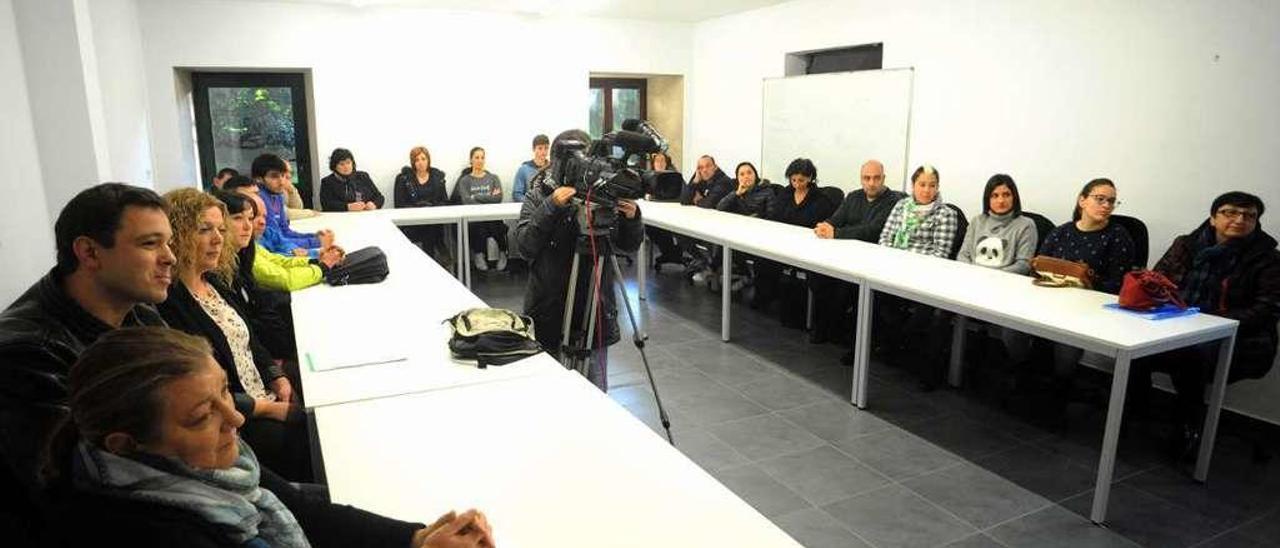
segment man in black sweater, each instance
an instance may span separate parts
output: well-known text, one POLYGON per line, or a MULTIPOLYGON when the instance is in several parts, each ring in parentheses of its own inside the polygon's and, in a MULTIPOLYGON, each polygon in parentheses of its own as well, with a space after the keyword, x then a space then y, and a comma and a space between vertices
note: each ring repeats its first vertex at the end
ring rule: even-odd
POLYGON ((886 188, 883 164, 876 160, 870 160, 862 165, 860 172, 861 189, 849 193, 830 219, 817 225, 813 231, 820 238, 855 239, 874 243, 878 241, 882 228, 894 206, 905 194, 886 188))
MULTIPOLYGON (((718 167, 714 158, 709 155, 703 155, 698 159, 695 173, 683 188, 680 200, 682 205, 690 205, 702 208, 715 209, 723 198, 734 191, 737 184, 718 167)), ((712 258, 717 254, 716 247, 708 243, 686 236, 676 236, 681 256, 687 253, 691 258, 686 265, 685 275, 693 277, 700 282, 714 277, 715 268, 712 258)))
MULTIPOLYGON (((877 242, 883 227, 895 204, 904 197, 903 193, 885 187, 884 164, 874 159, 864 163, 860 170, 860 181, 862 188, 849 193, 830 219, 817 224, 813 231, 820 239, 855 239, 873 243, 877 242)), ((855 295, 850 284, 820 275, 810 276, 810 286, 814 293, 815 313, 814 329, 810 341, 816 343, 851 340, 854 317, 849 311, 854 304, 855 295)), ((840 359, 847 365, 852 365, 852 350, 840 359)))
POLYGON ((176 258, 168 246, 173 237, 163 200, 151 190, 118 183, 105 183, 82 191, 63 208, 54 226, 58 264, 0 314, 0 538, 15 539, 18 546, 40 533, 44 500, 37 472, 49 433, 67 416, 67 373, 84 349, 105 332, 124 326, 163 326, 163 321, 149 304, 166 300, 176 258))

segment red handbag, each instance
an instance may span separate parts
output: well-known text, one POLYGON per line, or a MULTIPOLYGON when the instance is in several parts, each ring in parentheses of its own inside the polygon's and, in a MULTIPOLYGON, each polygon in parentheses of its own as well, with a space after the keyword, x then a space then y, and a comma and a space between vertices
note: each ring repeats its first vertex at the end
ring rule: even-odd
POLYGON ((1135 310, 1151 310, 1169 303, 1185 310, 1187 306, 1180 296, 1178 288, 1174 283, 1161 273, 1150 270, 1137 270, 1125 273, 1121 290, 1119 294, 1119 307, 1135 310))

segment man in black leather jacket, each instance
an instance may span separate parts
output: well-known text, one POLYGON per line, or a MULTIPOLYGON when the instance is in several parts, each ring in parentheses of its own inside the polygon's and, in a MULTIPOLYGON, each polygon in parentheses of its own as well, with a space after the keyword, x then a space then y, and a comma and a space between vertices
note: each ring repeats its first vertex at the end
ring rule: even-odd
POLYGON ((150 304, 165 300, 173 272, 174 256, 169 247, 172 235, 163 200, 151 190, 117 183, 104 183, 80 192, 62 210, 55 224, 57 265, 0 314, 0 536, 23 539, 38 533, 42 503, 38 473, 47 436, 67 415, 67 373, 82 351, 103 333, 122 326, 165 325, 150 304))

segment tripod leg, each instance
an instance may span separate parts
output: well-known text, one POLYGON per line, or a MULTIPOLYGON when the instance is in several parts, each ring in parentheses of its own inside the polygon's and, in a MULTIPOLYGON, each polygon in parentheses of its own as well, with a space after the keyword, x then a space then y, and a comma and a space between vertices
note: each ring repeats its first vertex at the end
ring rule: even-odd
MULTIPOLYGON (((597 298, 601 279, 603 261, 607 260, 605 256, 597 256, 593 262, 587 298, 590 299, 584 309, 586 315, 584 319, 586 328, 586 336, 583 346, 585 357, 582 366, 581 373, 590 380, 592 368, 596 363, 592 346, 594 341, 597 320, 599 309, 599 299, 597 298)), ((606 373, 602 371, 598 374, 601 376, 595 384, 607 393, 607 382, 606 373)))
POLYGON ((559 350, 562 362, 567 368, 576 369, 577 365, 577 354, 571 350, 569 345, 572 328, 572 313, 576 296, 576 283, 579 270, 579 260, 576 255, 572 260, 571 270, 568 280, 566 291, 565 308, 563 316, 561 345, 559 350))
POLYGON ((606 258, 611 266, 614 275, 613 284, 618 296, 625 308, 625 312, 633 332, 633 343, 640 352, 645 372, 654 395, 659 414, 660 420, 669 442, 674 445, 673 439, 670 428, 670 421, 663 404, 645 352, 645 337, 640 331, 632 308, 625 291, 621 270, 615 259, 611 256, 606 258))

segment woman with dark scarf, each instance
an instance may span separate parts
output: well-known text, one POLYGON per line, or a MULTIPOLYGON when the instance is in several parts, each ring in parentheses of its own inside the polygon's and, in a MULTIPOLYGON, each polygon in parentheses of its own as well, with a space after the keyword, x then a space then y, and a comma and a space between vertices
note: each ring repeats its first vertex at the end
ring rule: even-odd
MULTIPOLYGON (((1178 237, 1154 268, 1176 284, 1185 303, 1204 312, 1240 321, 1227 381, 1261 378, 1269 372, 1275 360, 1277 344, 1277 322, 1280 318, 1280 252, 1275 239, 1261 229, 1260 218, 1266 208, 1259 197, 1234 190, 1217 197, 1209 210, 1210 217, 1191 233, 1178 237)), ((1209 382, 1217 364, 1218 342, 1185 348, 1134 361, 1129 393, 1136 410, 1145 410, 1151 390, 1151 371, 1169 373, 1176 391, 1174 449, 1184 456, 1193 456, 1198 445, 1204 389, 1209 382)))

